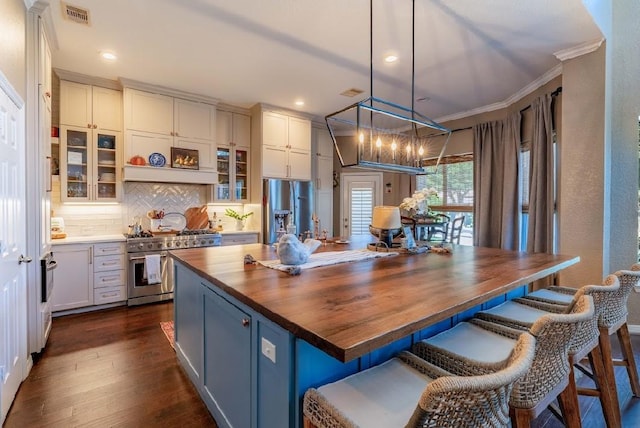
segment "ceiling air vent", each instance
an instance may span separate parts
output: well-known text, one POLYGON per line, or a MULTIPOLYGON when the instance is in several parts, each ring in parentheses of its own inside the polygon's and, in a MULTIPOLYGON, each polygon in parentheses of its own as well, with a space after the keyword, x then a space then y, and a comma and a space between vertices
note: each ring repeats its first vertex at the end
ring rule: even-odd
POLYGON ((356 88, 350 88, 352 89, 348 89, 341 93, 339 94, 348 97, 354 97, 354 96, 362 94, 364 91, 356 88))
POLYGON ((62 12, 64 18, 71 21, 85 25, 89 26, 90 22, 89 11, 84 9, 61 2, 62 12))

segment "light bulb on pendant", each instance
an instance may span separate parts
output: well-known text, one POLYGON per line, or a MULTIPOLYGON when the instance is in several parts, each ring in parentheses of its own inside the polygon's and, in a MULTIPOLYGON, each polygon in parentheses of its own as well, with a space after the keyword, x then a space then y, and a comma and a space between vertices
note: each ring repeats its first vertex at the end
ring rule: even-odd
POLYGON ((418 154, 421 158, 424 154, 424 150, 422 146, 420 146, 418 152, 418 154))
POLYGON ((406 161, 408 162, 410 161, 411 149, 411 145, 408 143, 406 147, 406 161))
POLYGON ((362 145, 364 142, 364 133, 362 132, 360 132, 359 137, 359 141, 362 145))
POLYGON ((377 153, 377 162, 380 162, 381 155, 381 151, 382 143, 380 136, 378 136, 376 141, 377 153))
POLYGON ((392 156, 392 160, 395 161, 396 159, 396 154, 397 144, 395 139, 393 139, 391 144, 392 156))

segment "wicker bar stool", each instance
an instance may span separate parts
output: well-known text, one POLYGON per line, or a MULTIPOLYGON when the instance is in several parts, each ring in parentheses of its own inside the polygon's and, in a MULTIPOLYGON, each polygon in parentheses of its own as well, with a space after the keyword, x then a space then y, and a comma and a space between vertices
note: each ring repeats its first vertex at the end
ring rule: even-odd
MULTIPOLYGON (((594 316, 593 299, 589 296, 583 296, 577 301, 572 314, 546 314, 535 321, 529 331, 536 339, 536 349, 533 363, 528 372, 515 383, 509 402, 512 427, 529 427, 531 422, 557 397, 560 403, 566 426, 577 427, 581 426, 579 414, 570 411, 578 408, 576 397, 566 390, 569 372, 568 351, 578 328, 594 316)), ((412 350, 416 355, 457 375, 475 375, 492 372, 500 368, 505 355, 514 345, 515 339, 523 331, 478 319, 473 319, 468 322, 462 322, 452 328, 415 344, 412 350)))
MULTIPOLYGON (((615 273, 621 285, 618 291, 596 301, 596 307, 600 306, 598 324, 600 332, 599 341, 607 375, 615 382, 614 365, 624 366, 628 374, 633 395, 640 398, 640 383, 636 364, 627 325, 627 317, 628 313, 627 302, 630 292, 640 284, 640 264, 634 264, 630 270, 622 270, 615 273), (621 347, 623 359, 614 359, 612 355, 610 335, 616 333, 621 347)), ((538 290, 528 294, 525 298, 551 303, 568 304, 578 290, 570 287, 553 286, 546 289, 538 290)), ((613 393, 617 402, 617 389, 613 387, 613 393)))
POLYGON ((488 310, 477 313, 476 318, 505 325, 517 329, 528 330, 537 319, 549 313, 570 313, 579 298, 584 295, 589 295, 593 297, 595 313, 592 319, 580 326, 568 351, 569 363, 571 368, 587 356, 593 372, 594 389, 578 389, 576 384, 574 371, 570 370, 567 391, 576 397, 579 393, 592 396, 597 396, 600 400, 607 427, 612 428, 620 426, 620 415, 618 403, 611 391, 615 386, 605 373, 604 364, 599 342, 598 316, 602 306, 598 302, 607 299, 607 294, 616 293, 620 287, 618 279, 615 275, 608 275, 602 286, 590 285, 578 289, 569 305, 565 306, 521 298, 506 302, 488 310))
POLYGON ((398 427, 449 427, 454 428, 507 427, 509 422, 508 398, 514 383, 527 372, 533 360, 536 340, 531 334, 523 333, 500 370, 486 375, 462 377, 456 376, 405 351, 391 360, 338 381, 315 389, 311 388, 305 393, 303 404, 304 427, 332 428, 377 427, 385 428, 398 427))

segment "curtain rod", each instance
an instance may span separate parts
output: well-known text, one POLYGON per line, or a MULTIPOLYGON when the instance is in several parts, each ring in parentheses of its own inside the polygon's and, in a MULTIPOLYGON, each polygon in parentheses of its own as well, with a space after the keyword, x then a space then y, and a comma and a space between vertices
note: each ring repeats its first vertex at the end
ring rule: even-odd
MULTIPOLYGON (((549 94, 553 97, 558 95, 562 92, 562 88, 561 86, 549 94)), ((469 130, 473 128, 472 126, 467 126, 469 127, 465 127, 451 130, 452 133, 460 131, 469 130)), ((528 105, 528 106, 520 110, 520 114, 531 108, 531 105, 528 105)))

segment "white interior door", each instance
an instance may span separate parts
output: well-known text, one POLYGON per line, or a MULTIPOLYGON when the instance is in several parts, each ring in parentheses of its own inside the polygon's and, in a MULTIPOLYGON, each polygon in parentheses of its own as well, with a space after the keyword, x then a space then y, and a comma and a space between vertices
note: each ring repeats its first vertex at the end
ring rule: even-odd
POLYGON ((24 109, 21 102, 19 108, 7 93, 9 84, 3 84, 1 72, 0 75, 0 139, 0 369, 1 423, 5 420, 7 412, 24 377, 27 361, 27 344, 26 269, 24 264, 18 262, 26 248, 26 228, 24 208, 26 204, 25 184, 25 164, 24 109))
POLYGON ((341 176, 341 205, 340 209, 342 222, 341 236, 362 235, 369 234, 369 224, 370 226, 373 207, 382 204, 382 173, 343 173, 341 176))

